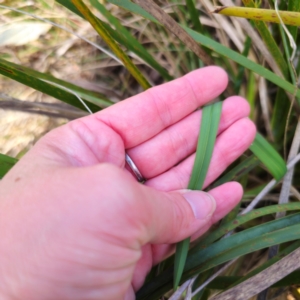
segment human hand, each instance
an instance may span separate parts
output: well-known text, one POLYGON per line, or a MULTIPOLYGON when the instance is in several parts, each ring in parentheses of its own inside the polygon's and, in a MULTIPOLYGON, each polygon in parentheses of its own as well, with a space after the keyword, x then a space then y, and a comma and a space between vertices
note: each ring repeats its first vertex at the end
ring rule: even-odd
MULTIPOLYGON (((238 183, 228 183, 214 189, 208 193, 184 190, 187 186, 193 165, 201 115, 201 111, 196 109, 217 97, 227 86, 227 76, 224 71, 216 67, 208 67, 193 72, 170 83, 156 87, 93 115, 73 121, 47 134, 28 152, 0 183, 0 279, 0 291, 1 299, 43 300, 134 299, 134 291, 140 288, 149 269, 172 252, 175 243, 188 237, 196 238, 230 211, 241 200, 242 190, 238 183), (144 185, 138 183, 125 166, 125 149, 147 180, 144 185)), ((256 128, 248 118, 249 107, 246 101, 236 95, 224 101, 218 135, 205 185, 209 185, 238 157, 247 149, 254 138, 256 128)))

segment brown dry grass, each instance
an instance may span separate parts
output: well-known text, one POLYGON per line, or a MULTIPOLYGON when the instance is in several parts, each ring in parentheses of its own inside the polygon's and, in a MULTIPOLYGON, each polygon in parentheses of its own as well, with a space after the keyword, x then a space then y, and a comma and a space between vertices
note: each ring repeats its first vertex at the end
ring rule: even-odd
MULTIPOLYGON (((20 46, 10 45, 0 47, 1 56, 15 63, 21 64, 42 72, 48 72, 59 78, 70 81, 82 86, 102 92, 107 90, 105 86, 96 84, 96 74, 95 69, 101 66, 95 65, 95 61, 99 60, 99 53, 89 45, 68 33, 58 28, 52 27, 48 32, 37 39, 25 45, 20 46)), ((40 137, 50 130, 67 121, 65 118, 54 118, 42 115, 4 109, 0 109, 0 153, 8 154, 12 156, 17 156, 22 154, 30 148, 35 142, 40 137)), ((19 2, 21 1, 0 1, 0 4, 24 10, 28 12, 37 14, 40 17, 47 18, 78 33, 95 41, 97 38, 95 33, 88 24, 78 17, 55 4, 54 1, 47 2, 47 5, 41 1, 19 2)), ((57 103, 58 101, 50 97, 0 75, 0 94, 5 94, 20 100, 35 102, 57 103)), ((0 21, 0 26, 6 24, 30 20, 30 17, 10 12, 9 10, 1 10, 0 21)), ((101 64, 105 69, 105 60, 101 60, 101 64)), ((112 96, 116 97, 117 93, 112 92, 112 96)))

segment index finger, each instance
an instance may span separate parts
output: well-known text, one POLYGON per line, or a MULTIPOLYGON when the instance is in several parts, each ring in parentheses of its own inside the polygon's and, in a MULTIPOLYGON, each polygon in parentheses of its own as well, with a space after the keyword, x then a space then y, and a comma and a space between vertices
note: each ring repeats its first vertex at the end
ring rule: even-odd
POLYGON ((105 123, 120 135, 124 142, 125 148, 131 148, 151 138, 166 128, 182 119, 194 111, 199 107, 212 100, 224 91, 227 85, 228 81, 227 75, 223 69, 215 66, 210 66, 191 72, 180 78, 159 86, 150 89, 144 92, 112 106, 94 115, 95 118, 105 123))

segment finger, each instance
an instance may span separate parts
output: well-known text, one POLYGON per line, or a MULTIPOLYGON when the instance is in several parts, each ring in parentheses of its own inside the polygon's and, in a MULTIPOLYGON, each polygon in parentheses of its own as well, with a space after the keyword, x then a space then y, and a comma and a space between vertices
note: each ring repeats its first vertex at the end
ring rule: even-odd
MULTIPOLYGON (((204 183, 204 188, 212 182, 234 161, 245 151, 247 150, 254 139, 256 131, 255 126, 249 119, 245 118, 236 122, 220 135, 218 137, 216 141, 206 179, 204 183)), ((168 171, 150 180, 146 181, 146 185, 153 187, 157 189, 167 191, 185 189, 188 185, 192 170, 195 158, 195 153, 168 171)))
POLYGON ((160 244, 169 244, 177 242, 197 233, 206 231, 211 225, 219 220, 235 207, 240 200, 243 192, 240 184, 234 182, 230 182, 216 188, 207 193, 200 191, 185 191, 165 193, 139 185, 141 192, 140 198, 133 200, 138 202, 133 206, 136 208, 131 217, 138 222, 139 219, 141 223, 139 228, 143 228, 143 233, 139 241, 143 240, 142 245, 149 243, 160 244), (142 203, 143 210, 139 212, 140 203, 142 203), (138 216, 133 215, 138 214, 138 216))
MULTIPOLYGON (((131 149, 127 150, 127 152, 133 160, 136 165, 145 178, 149 179, 158 175, 168 170, 182 160, 195 152, 199 133, 199 125, 201 122, 202 111, 196 111, 177 123, 169 127, 151 139, 131 149)), ((222 107, 222 111, 218 133, 220 134, 238 120, 249 115, 250 109, 248 102, 243 98, 235 96, 225 100, 222 107)))
MULTIPOLYGON (((206 224, 191 236, 192 241, 198 238, 202 235, 215 223, 216 223, 226 216, 239 202, 241 199, 243 194, 243 190, 240 184, 236 182, 228 182, 218 187, 213 189, 208 192, 214 198, 216 202, 216 209, 208 223, 206 224)), ((157 245, 152 247, 153 253, 153 265, 158 263, 170 255, 174 250, 174 245, 157 245)))
POLYGON ((201 106, 212 100, 225 90, 228 80, 226 72, 218 67, 213 66, 203 68, 192 72, 180 78, 159 86, 150 89, 145 92, 110 107, 88 118, 95 118, 107 124, 121 136, 124 142, 126 148, 131 148, 149 139, 154 136, 165 128, 177 122, 201 106))
POLYGON ((215 212, 209 222, 209 223, 204 226, 198 231, 192 235, 191 240, 195 240, 204 234, 211 226, 219 221, 223 218, 239 203, 242 198, 243 194, 243 189, 241 185, 237 182, 228 182, 209 191, 209 194, 213 196, 216 200, 217 208, 215 212))
MULTIPOLYGON (((198 237, 209 229, 212 224, 217 222, 229 213, 238 203, 241 200, 243 191, 241 185, 235 182, 230 182, 216 188, 208 192, 212 195, 216 202, 216 208, 209 221, 203 226, 192 236, 192 240, 198 237)), ((165 259, 173 253, 175 249, 175 244, 161 244, 159 245, 152 245, 152 257, 150 257, 148 253, 143 252, 144 255, 138 263, 138 266, 135 271, 133 278, 133 284, 136 290, 140 288, 143 282, 140 278, 145 278, 152 266, 148 263, 152 261, 153 265, 155 265, 165 259)))
POLYGON ((188 191, 184 193, 174 192, 169 194, 150 189, 151 191, 147 190, 147 199, 143 198, 144 209, 145 211, 143 219, 141 221, 146 231, 140 236, 143 236, 143 245, 150 243, 158 244, 167 243, 174 243, 184 239, 198 231, 209 223, 216 208, 215 199, 205 192, 197 191, 188 191))

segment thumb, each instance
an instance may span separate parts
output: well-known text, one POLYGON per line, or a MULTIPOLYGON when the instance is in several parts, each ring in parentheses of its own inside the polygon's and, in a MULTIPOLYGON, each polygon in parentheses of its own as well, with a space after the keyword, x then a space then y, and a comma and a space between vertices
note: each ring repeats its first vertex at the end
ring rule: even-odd
POLYGON ((140 222, 145 231, 143 240, 143 244, 150 243, 160 244, 165 243, 175 243, 188 237, 191 236, 201 228, 209 226, 214 212, 216 208, 216 201, 210 194, 200 191, 195 191, 185 190, 166 193, 167 192, 158 191, 152 188, 144 186, 140 186, 142 195, 136 199, 137 202, 141 201, 143 204, 142 212, 137 210, 136 211, 139 215, 140 222))

